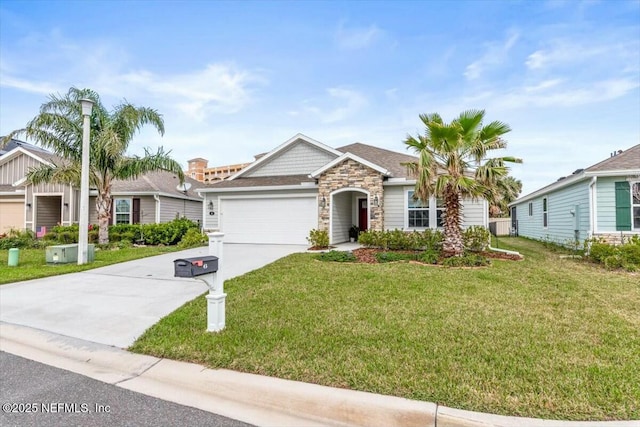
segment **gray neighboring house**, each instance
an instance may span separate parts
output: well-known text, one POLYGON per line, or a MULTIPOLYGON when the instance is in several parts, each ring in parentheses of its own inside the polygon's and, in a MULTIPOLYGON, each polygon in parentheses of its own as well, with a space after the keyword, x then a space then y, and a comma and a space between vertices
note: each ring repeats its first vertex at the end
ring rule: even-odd
MULTIPOLYGON (((62 160, 54 154, 37 146, 12 139, 0 153, 0 234, 12 228, 32 230, 39 234, 56 225, 70 225, 78 222, 80 189, 69 184, 45 183, 35 185, 27 184, 25 177, 29 169, 44 164, 58 163, 62 160)), ((185 181, 192 186, 185 192, 177 190, 179 180, 175 174, 167 172, 153 172, 131 181, 114 181, 112 188, 113 205, 112 216, 112 223, 157 223, 170 221, 178 216, 184 216, 198 222, 202 219, 202 198, 194 191, 203 184, 186 177, 185 181)), ((90 224, 98 224, 95 205, 96 190, 90 190, 90 224)))
MULTIPOLYGON (((236 243, 306 244, 311 229, 328 230, 331 244, 348 241, 350 227, 355 224, 362 230, 402 229, 408 231, 440 228, 443 209, 442 203, 434 198, 425 203, 413 201, 415 182, 401 163, 417 161, 417 157, 358 143, 334 149, 302 134, 298 134, 285 142, 226 180, 197 190, 204 196, 203 213, 204 229, 225 232, 225 242, 236 243)), ((463 200, 464 227, 476 225, 488 226, 488 203, 484 200, 463 200)))
POLYGON ((561 244, 572 244, 577 241, 581 244, 587 239, 594 237, 617 243, 627 237, 640 234, 640 144, 623 151, 617 152, 609 158, 585 169, 576 170, 573 174, 522 197, 510 204, 512 227, 519 235, 539 240, 549 240, 561 244))

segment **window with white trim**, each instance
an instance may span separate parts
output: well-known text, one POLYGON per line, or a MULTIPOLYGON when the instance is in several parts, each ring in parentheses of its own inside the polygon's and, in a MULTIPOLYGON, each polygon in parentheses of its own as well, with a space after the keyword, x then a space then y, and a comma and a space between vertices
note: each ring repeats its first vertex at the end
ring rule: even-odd
POLYGON ((425 201, 419 200, 413 198, 414 191, 407 191, 408 203, 408 213, 407 211, 408 219, 408 228, 429 228, 429 200, 425 201))
POLYGON ((548 227, 548 201, 546 197, 544 197, 542 203, 543 201, 543 227, 546 228, 548 227))
POLYGON ((131 199, 114 199, 114 209, 115 217, 114 224, 131 224, 132 210, 132 206, 131 199))
POLYGON ((436 199, 436 225, 437 227, 441 227, 445 226, 443 221, 445 209, 444 205, 444 201, 440 199, 436 199))
POLYGON ((640 182, 636 182, 631 185, 632 209, 632 222, 634 230, 640 230, 640 182))

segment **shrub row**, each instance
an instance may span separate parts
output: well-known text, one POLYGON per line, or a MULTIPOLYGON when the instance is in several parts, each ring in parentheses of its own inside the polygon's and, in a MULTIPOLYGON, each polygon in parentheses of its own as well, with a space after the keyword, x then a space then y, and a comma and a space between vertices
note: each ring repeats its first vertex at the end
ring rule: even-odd
POLYGON ((632 236, 629 240, 623 244, 619 245, 611 245, 600 239, 593 239, 587 242, 589 249, 589 259, 595 262, 603 265, 608 269, 617 269, 622 268, 628 271, 636 271, 640 270, 640 236, 632 236))
MULTIPOLYGON (((190 247, 202 245, 207 242, 206 236, 201 233, 198 223, 185 218, 179 218, 167 223, 153 224, 114 225, 109 227, 109 235, 110 243, 121 243, 126 246, 137 242, 151 245, 175 245, 184 240, 182 247, 190 247)), ((19 248, 35 248, 59 244, 70 244, 78 242, 79 226, 75 224, 68 226, 56 226, 43 236, 42 240, 38 240, 33 232, 29 230, 22 231, 14 230, 0 236, 0 249, 19 248)), ((88 235, 89 243, 98 243, 98 227, 90 224, 88 235)))
POLYGON ((416 231, 410 232, 396 229, 392 230, 379 231, 371 230, 361 233, 357 241, 364 246, 371 248, 380 248, 386 250, 427 250, 440 251, 442 247, 443 235, 439 230, 434 230, 428 229, 421 232, 416 231))
MULTIPOLYGON (((411 232, 395 229, 396 230, 374 231, 368 231, 361 233, 358 240, 362 245, 372 248, 381 248, 385 250, 423 250, 440 252, 442 248, 443 234, 440 230, 436 230, 428 229, 420 232, 416 231, 411 232)), ((490 234, 487 228, 480 226, 472 226, 464 230, 462 235, 465 249, 472 252, 482 252, 488 248, 490 240, 490 234)))

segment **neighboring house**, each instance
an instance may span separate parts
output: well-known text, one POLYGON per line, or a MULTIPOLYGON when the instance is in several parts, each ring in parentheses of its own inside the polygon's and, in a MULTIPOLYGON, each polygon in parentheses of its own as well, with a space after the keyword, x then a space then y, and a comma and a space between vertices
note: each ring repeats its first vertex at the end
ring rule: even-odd
MULTIPOLYGON (((408 176, 406 168, 402 163, 416 161, 417 157, 358 143, 335 149, 303 135, 298 134, 265 155, 258 156, 256 161, 228 179, 198 190, 204 197, 203 228, 225 232, 225 242, 242 243, 306 244, 311 229, 327 230, 332 244, 349 241, 349 227, 356 225, 362 230, 400 229, 405 230, 421 230, 440 227, 443 207, 435 197, 423 204, 412 199, 416 180, 408 176)), ((464 225, 488 225, 488 203, 483 200, 464 200, 464 225)))
POLYGON ((593 237, 600 237, 612 242, 620 242, 625 236, 640 235, 640 144, 625 151, 620 151, 605 160, 585 169, 578 169, 574 173, 530 194, 522 197, 510 204, 512 226, 519 235, 540 240, 549 240, 562 244, 582 243, 586 239, 593 237))
MULTIPOLYGON (((59 163, 61 159, 55 155, 39 147, 21 141, 13 140, 4 147, 0 157, 0 234, 12 228, 32 230, 39 233, 56 225, 70 225, 78 222, 80 189, 68 184, 46 183, 36 185, 26 184, 26 175, 30 169, 43 164, 59 163)), ((192 186, 185 192, 177 189, 179 180, 174 174, 166 172, 154 172, 131 181, 114 181, 112 188, 113 206, 112 223, 156 223, 169 221, 178 216, 185 216, 195 221, 200 221, 202 217, 202 199, 195 191, 201 184, 188 178, 184 178, 192 186)), ((95 201, 96 191, 91 189, 89 202, 90 212, 89 223, 97 224, 95 201)))

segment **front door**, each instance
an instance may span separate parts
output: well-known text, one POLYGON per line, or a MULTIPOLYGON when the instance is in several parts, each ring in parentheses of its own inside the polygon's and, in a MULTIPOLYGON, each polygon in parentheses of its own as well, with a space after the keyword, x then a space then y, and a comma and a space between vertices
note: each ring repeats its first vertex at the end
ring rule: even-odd
POLYGON ((366 231, 368 228, 368 210, 367 199, 358 199, 358 210, 359 224, 358 224, 360 231, 366 231))

